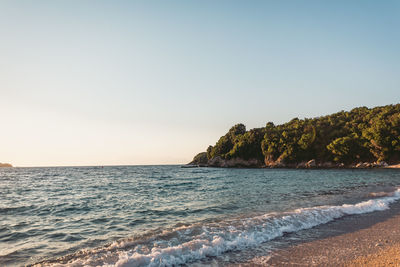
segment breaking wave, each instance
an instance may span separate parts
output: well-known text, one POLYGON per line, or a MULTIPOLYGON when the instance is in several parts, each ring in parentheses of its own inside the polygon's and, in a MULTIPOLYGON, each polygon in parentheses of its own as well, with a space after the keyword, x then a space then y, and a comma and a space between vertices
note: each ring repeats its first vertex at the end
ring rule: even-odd
POLYGON ((301 208, 290 212, 272 213, 246 218, 226 219, 218 222, 188 225, 180 225, 174 228, 157 232, 138 238, 129 238, 113 242, 106 246, 94 249, 81 251, 58 259, 37 264, 37 266, 116 266, 120 267, 143 266, 173 266, 190 263, 208 257, 217 256, 229 251, 237 251, 247 249, 281 236, 286 233, 290 233, 324 224, 347 215, 359 214, 388 209, 390 204, 400 199, 400 188, 395 191, 385 195, 378 192, 376 196, 385 196, 353 204, 346 204, 339 206, 320 206, 308 208, 301 208))

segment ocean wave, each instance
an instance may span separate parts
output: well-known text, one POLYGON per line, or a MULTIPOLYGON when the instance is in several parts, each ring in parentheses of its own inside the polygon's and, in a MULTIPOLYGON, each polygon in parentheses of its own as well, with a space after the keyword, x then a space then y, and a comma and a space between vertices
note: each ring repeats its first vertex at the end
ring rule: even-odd
POLYGON ((380 198, 375 198, 355 204, 344 204, 340 206, 320 206, 308 208, 301 208, 290 212, 272 213, 246 218, 227 219, 211 223, 184 225, 168 230, 158 231, 140 238, 119 240, 107 246, 90 250, 86 250, 60 258, 55 261, 41 262, 36 266, 102 266, 107 267, 116 266, 121 267, 152 266, 173 266, 185 264, 209 257, 216 256, 229 251, 236 251, 251 248, 281 236, 286 233, 290 233, 324 224, 347 215, 359 214, 388 209, 390 204, 400 199, 400 189, 397 190, 380 198))

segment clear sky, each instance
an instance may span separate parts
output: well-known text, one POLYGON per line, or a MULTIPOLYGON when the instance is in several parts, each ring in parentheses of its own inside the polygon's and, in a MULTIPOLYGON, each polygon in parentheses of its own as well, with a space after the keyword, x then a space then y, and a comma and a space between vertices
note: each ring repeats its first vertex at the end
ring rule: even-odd
POLYGON ((241 122, 249 128, 262 127, 267 122, 283 123, 294 117, 312 117, 360 106, 370 107, 400 102, 400 1, 230 1, 38 1, 0 0, 0 162, 9 162, 16 166, 153 164, 186 163, 198 152, 203 151, 235 124, 241 122))

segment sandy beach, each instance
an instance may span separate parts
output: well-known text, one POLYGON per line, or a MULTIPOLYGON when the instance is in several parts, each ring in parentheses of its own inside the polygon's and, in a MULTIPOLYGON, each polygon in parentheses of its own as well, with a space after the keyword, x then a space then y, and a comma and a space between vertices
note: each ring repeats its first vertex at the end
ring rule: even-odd
POLYGON ((346 217, 307 231, 318 233, 310 240, 279 249, 269 255, 257 257, 250 262, 245 264, 241 264, 241 266, 400 266, 400 203, 394 203, 390 210, 346 217))

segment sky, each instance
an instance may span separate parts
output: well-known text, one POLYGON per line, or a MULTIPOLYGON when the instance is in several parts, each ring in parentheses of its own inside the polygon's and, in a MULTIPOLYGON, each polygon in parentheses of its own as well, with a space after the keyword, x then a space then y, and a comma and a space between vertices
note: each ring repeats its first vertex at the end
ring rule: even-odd
POLYGON ((212 145, 236 123, 244 123, 248 129, 262 127, 269 121, 279 124, 294 118, 314 117, 360 106, 374 107, 400 102, 400 1, 306 1, 213 1, 61 1, 30 1, 0 0, 0 162, 9 162, 16 166, 78 166, 101 165, 181 164, 190 161, 194 155, 212 145))

